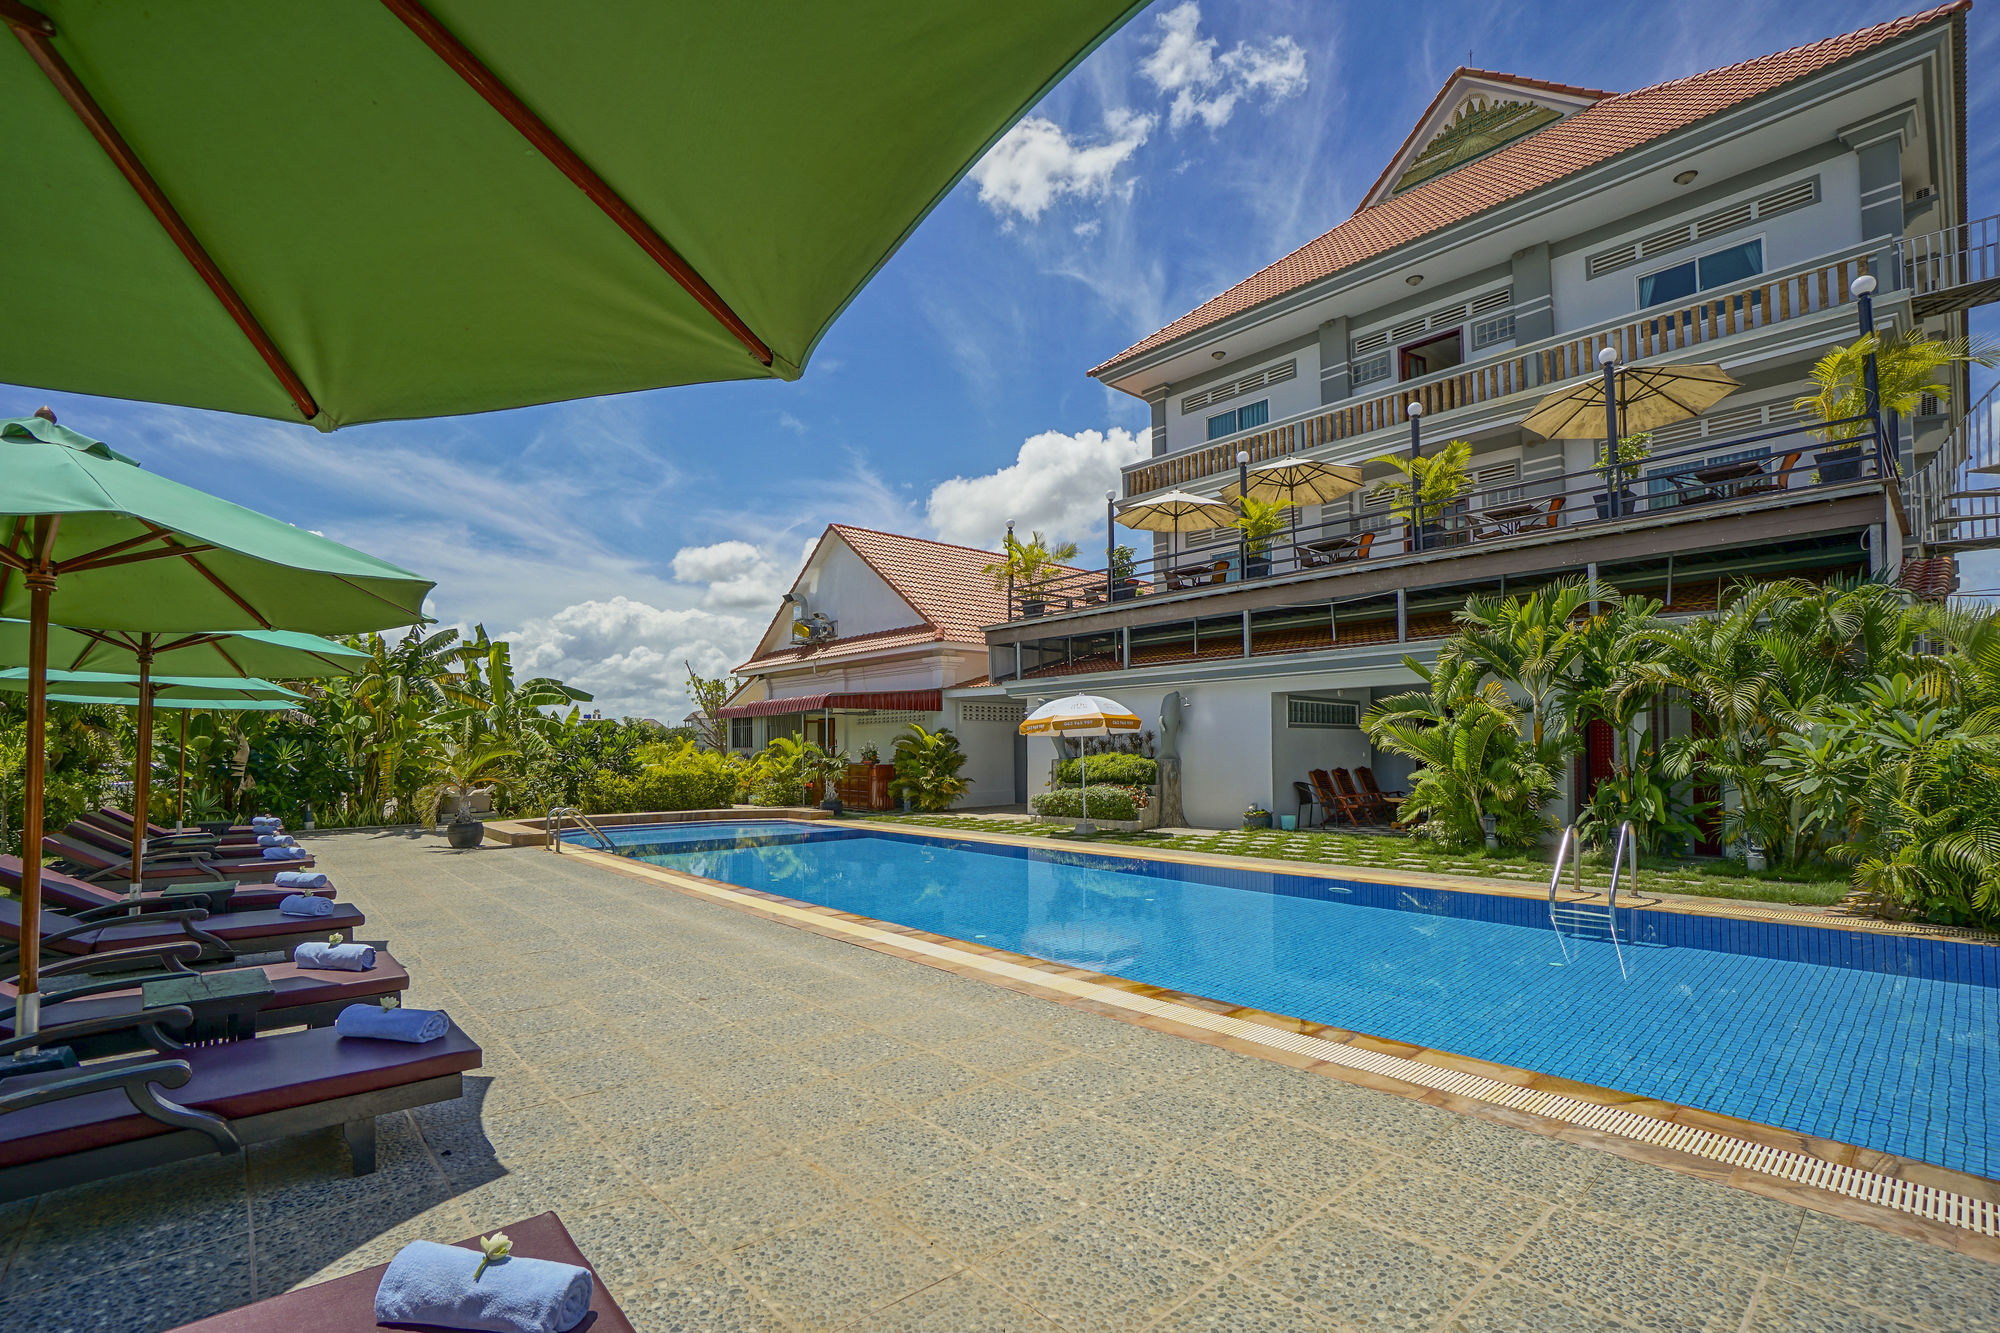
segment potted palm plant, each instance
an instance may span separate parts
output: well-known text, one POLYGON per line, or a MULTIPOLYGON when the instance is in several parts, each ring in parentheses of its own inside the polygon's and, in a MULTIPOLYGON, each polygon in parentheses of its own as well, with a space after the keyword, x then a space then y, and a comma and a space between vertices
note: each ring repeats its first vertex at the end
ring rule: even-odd
POLYGON ((1269 548, 1271 540, 1284 525, 1284 508, 1274 502, 1262 501, 1253 496, 1244 495, 1237 498, 1238 512, 1230 522, 1244 533, 1246 549, 1244 577, 1259 578, 1269 575, 1271 567, 1269 548))
POLYGON ((1605 477, 1607 490, 1594 496, 1599 519, 1608 519, 1614 516, 1612 496, 1624 494, 1639 479, 1644 462, 1651 457, 1652 432, 1641 432, 1619 438, 1616 465, 1612 463, 1609 450, 1600 442, 1595 466, 1605 477))
POLYGON ((1389 465, 1401 473, 1401 479, 1385 479, 1377 484, 1374 492, 1388 496, 1392 514, 1403 521, 1411 532, 1416 532, 1420 512, 1422 541, 1411 540, 1411 548, 1435 546, 1446 532, 1437 519, 1458 501, 1470 484, 1469 467, 1472 447, 1466 439, 1456 439, 1447 443, 1438 453, 1427 457, 1413 457, 1401 453, 1381 455, 1369 461, 1389 465))
POLYGON ((1109 554, 1109 573, 1111 581, 1111 596, 1113 601, 1131 600, 1137 593, 1137 582, 1134 576, 1136 569, 1136 555, 1132 547, 1124 544, 1113 547, 1109 554))
POLYGON ((426 813, 426 823, 434 827, 446 802, 451 802, 452 818, 445 830, 450 847, 462 850, 478 846, 483 839, 484 824, 470 812, 471 799, 477 793, 489 791, 512 776, 506 764, 518 756, 518 751, 489 736, 471 740, 447 739, 440 744, 435 760, 434 781, 417 793, 416 803, 426 813))
POLYGON ((1038 617, 1046 610, 1046 591, 1064 563, 1077 555, 1075 543, 1064 543, 1052 548, 1042 533, 1034 532, 1027 541, 1023 541, 1010 532, 1005 539, 1002 558, 983 567, 983 572, 993 578, 996 589, 1011 589, 1019 602, 1023 617, 1038 617))
POLYGON ((1961 364, 1991 367, 2000 363, 2000 347, 1984 342, 1977 344, 1966 338, 1936 339, 1917 327, 1888 338, 1874 332, 1825 354, 1808 373, 1815 392, 1795 398, 1794 407, 1810 414, 1821 425, 1814 433, 1831 447, 1818 451, 1814 457, 1819 482, 1857 480, 1861 474, 1862 443, 1853 439, 1857 427, 1829 425, 1863 415, 1867 409, 1866 362, 1871 353, 1875 356, 1879 399, 1883 413, 1899 416, 1914 415, 1926 395, 1946 402, 1952 389, 1938 377, 1950 367, 1961 364))

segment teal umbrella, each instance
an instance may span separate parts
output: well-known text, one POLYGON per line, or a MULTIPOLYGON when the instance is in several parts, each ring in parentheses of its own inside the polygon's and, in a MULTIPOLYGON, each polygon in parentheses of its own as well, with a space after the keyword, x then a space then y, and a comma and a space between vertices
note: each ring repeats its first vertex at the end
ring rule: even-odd
MULTIPOLYGON (((166 634, 87 630, 48 626, 49 661, 70 671, 91 669, 137 675, 132 705, 137 709, 132 842, 134 857, 130 883, 134 895, 141 891, 150 788, 153 709, 175 703, 149 685, 155 661, 177 676, 218 679, 268 677, 303 679, 348 675, 365 668, 371 657, 366 651, 313 635, 287 631, 257 630, 191 634, 166 634)), ((31 626, 25 621, 0 618, 0 664, 27 665, 31 626)))
POLYGON ((649 0, 384 0, 378 4, 211 0, 199 6, 72 0, 5 0, 0 15, 17 40, 0 41, 0 128, 11 188, 0 194, 0 280, 12 317, 0 323, 0 364, 11 382, 338 426, 374 420, 439 416, 702 381, 798 377, 826 328, 975 160, 1089 51, 1142 7, 1133 0, 862 0, 780 5, 649 0))
POLYGON ((0 420, 0 614, 27 619, 27 762, 23 822, 19 1033, 33 1033, 39 1018, 39 916, 48 636, 51 623, 85 630, 207 634, 228 630, 286 630, 342 634, 402 626, 418 621, 430 581, 332 541, 145 471, 130 458, 39 413, 34 417, 0 420))

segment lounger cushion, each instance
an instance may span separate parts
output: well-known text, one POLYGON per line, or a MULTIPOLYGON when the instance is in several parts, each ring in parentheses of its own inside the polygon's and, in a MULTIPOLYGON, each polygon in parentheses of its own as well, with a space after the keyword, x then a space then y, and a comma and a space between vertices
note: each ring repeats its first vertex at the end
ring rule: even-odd
MULTIPOLYGON (((367 972, 305 970, 290 962, 267 964, 260 968, 272 983, 272 993, 259 997, 259 1012, 279 1011, 338 1002, 358 1002, 406 990, 410 981, 406 969, 385 951, 377 949, 377 967, 367 972)), ((143 1005, 141 989, 136 985, 129 989, 110 992, 66 1002, 45 1001, 44 1024, 70 1023, 137 1012, 143 1005)), ((18 982, 12 977, 0 982, 0 1004, 11 1003, 18 995, 18 982)), ((0 1032, 13 1033, 12 1019, 0 1018, 0 1032)))
MULTIPOLYGON (((174 1329, 170 1333, 296 1333, 299 1329, 318 1333, 374 1333, 386 1327, 375 1322, 373 1311, 375 1293, 387 1265, 383 1264, 289 1292, 174 1329)), ((513 1254, 592 1268, 593 1296, 589 1315, 578 1326, 579 1333, 633 1333, 633 1326, 553 1211, 498 1228, 511 1239, 513 1254)), ((477 1249, 477 1237, 457 1242, 465 1248, 477 1249)))
MULTIPOLYGON (((268 881, 279 871, 309 869, 316 863, 312 857, 283 861, 209 856, 196 863, 177 862, 173 864, 150 863, 144 868, 143 880, 147 882, 194 878, 211 878, 218 873, 233 878, 268 881)), ((44 854, 60 859, 78 862, 94 870, 107 870, 123 867, 127 858, 123 853, 115 853, 64 836, 50 835, 44 838, 44 854)))
MULTIPOLYGON (((454 1026, 440 1040, 423 1045, 344 1039, 327 1027, 191 1048, 175 1055, 193 1067, 193 1078, 181 1088, 164 1090, 166 1096, 182 1105, 235 1119, 396 1087, 477 1068, 482 1060, 479 1046, 454 1026)), ((14 1166, 171 1132, 176 1128, 138 1113, 121 1090, 65 1099, 0 1116, 0 1167, 14 1166)), ((74 1070, 9 1078, 10 1091, 71 1076, 74 1070)), ((118 1067, 162 1059, 149 1052, 90 1064, 92 1068, 118 1067)))
MULTIPOLYGON (((45 866, 42 873, 43 899, 46 904, 59 910, 82 911, 126 901, 126 894, 123 890, 78 879, 45 866)), ((306 892, 329 898, 336 896, 335 889, 301 890, 279 889, 275 887, 240 887, 231 899, 231 912, 274 908, 293 892, 306 892)), ((0 886, 18 893, 21 882, 21 867, 18 857, 0 854, 0 886)))
MULTIPOLYGON (((252 945, 264 939, 303 938, 338 931, 350 933, 367 922, 365 916, 351 904, 337 903, 329 916, 309 918, 288 916, 273 909, 247 912, 230 912, 194 924, 199 928, 231 944, 252 945)), ((142 916, 47 945, 54 952, 77 955, 190 938, 177 921, 151 922, 142 916)), ((20 935, 20 901, 13 897, 0 897, 0 938, 18 942, 20 935)), ((41 923, 44 934, 58 933, 75 925, 74 919, 58 911, 43 910, 41 923)))

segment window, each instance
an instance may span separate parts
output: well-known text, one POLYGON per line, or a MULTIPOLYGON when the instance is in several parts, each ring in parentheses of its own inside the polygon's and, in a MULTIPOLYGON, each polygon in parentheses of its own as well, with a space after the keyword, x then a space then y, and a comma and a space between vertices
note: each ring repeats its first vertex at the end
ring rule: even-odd
POLYGON ((732 749, 746 750, 754 748, 754 719, 746 717, 729 718, 730 727, 729 744, 732 749))
POLYGON ((1697 292, 1735 284, 1762 272, 1762 242, 1761 238, 1737 245, 1643 276, 1639 280, 1639 305, 1641 309, 1683 300, 1697 292))
POLYGON ((1267 423, 1269 419, 1269 404, 1267 398, 1237 409, 1212 416, 1207 419, 1207 439, 1214 440, 1244 430, 1252 429, 1267 423))
POLYGON ((1389 378, 1391 373, 1390 353, 1384 351, 1370 357, 1353 361, 1351 385, 1356 388, 1389 378))
POLYGON ((1455 329, 1450 333, 1401 349, 1401 379, 1408 380, 1444 371, 1460 364, 1464 361, 1460 332, 1455 329))

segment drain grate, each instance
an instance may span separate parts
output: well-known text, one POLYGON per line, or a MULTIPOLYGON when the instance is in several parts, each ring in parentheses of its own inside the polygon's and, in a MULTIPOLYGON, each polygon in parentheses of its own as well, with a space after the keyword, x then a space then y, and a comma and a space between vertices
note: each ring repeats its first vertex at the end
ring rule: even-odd
POLYGON ((2000 1237, 2000 1209, 1992 1202, 1799 1153, 1545 1091, 1527 1089, 1474 1073, 1442 1067, 1265 1025, 1076 978, 1058 976, 991 955, 983 955, 666 872, 644 868, 678 886, 712 898, 937 959, 1127 1011, 1144 1014, 1332 1064, 1548 1118, 1790 1181, 1991 1237, 2000 1237))

